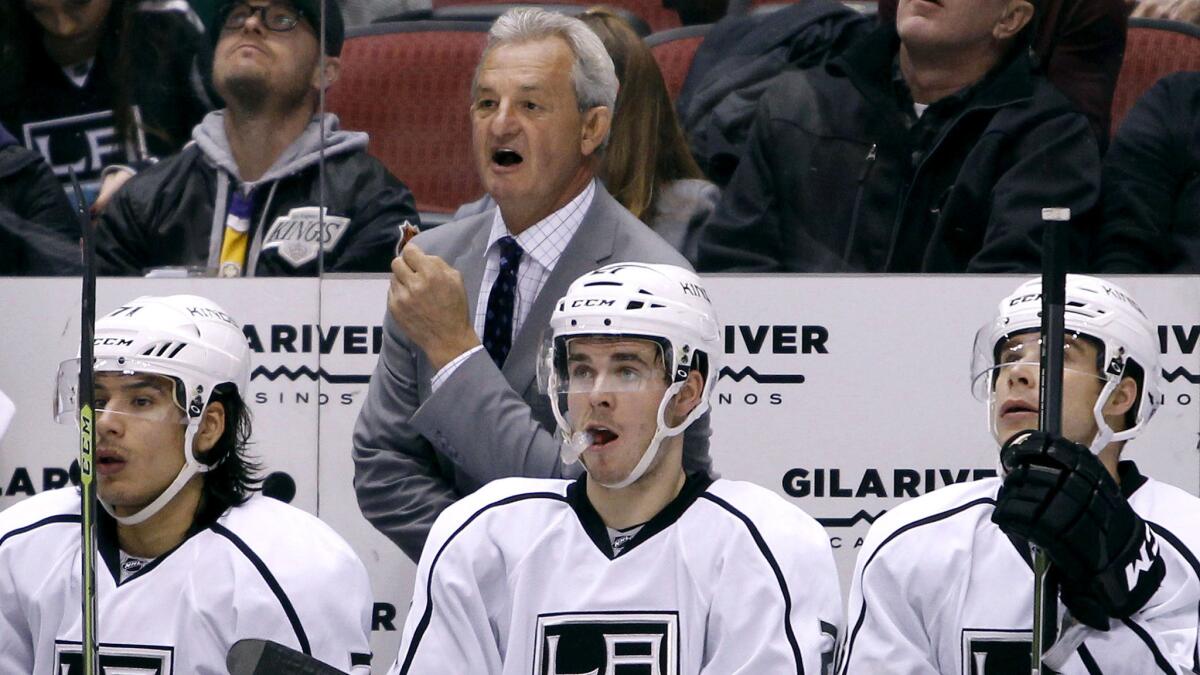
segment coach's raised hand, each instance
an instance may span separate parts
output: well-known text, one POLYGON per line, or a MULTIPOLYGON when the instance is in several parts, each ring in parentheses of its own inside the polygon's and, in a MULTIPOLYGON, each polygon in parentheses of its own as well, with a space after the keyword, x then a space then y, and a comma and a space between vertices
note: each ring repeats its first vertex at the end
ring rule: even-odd
POLYGON ((415 243, 410 242, 392 262, 391 267, 393 275, 388 292, 388 309, 391 316, 406 336, 424 352, 435 370, 439 370, 459 355, 480 344, 479 338, 473 328, 468 315, 466 294, 461 274, 438 256, 425 254, 415 243))

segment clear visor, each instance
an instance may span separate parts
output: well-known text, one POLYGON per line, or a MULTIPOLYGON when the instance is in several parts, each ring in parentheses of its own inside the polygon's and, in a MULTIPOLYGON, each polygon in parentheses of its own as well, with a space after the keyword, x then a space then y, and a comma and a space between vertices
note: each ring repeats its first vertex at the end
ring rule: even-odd
MULTIPOLYGON (((152 372, 155 368, 152 364, 130 357, 102 357, 94 360, 94 413, 98 416, 102 413, 116 413, 150 421, 187 424, 187 417, 180 403, 176 379, 152 372)), ((54 416, 57 423, 65 424, 77 421, 80 407, 79 386, 80 358, 61 362, 56 380, 56 393, 54 403, 54 416)))
MULTIPOLYGON (((669 383, 663 349, 659 342, 651 339, 620 336, 579 336, 545 343, 539 363, 545 378, 544 391, 556 399, 559 411, 568 425, 567 433, 584 430, 603 415, 597 411, 605 408, 605 400, 645 393, 664 393, 669 383)), ((647 405, 658 406, 659 398, 647 401, 647 405)))
MULTIPOLYGON (((1035 387, 1039 384, 1041 355, 1041 342, 1040 329, 1026 329, 993 338, 993 327, 989 324, 980 329, 976 334, 971 371, 972 377, 972 392, 976 399, 987 402, 991 400, 1000 377, 1016 377, 1027 378, 1035 387)), ((1089 338, 1079 333, 1067 333, 1064 337, 1063 353, 1064 375, 1078 376, 1104 381, 1099 374, 1099 350, 1089 338)))

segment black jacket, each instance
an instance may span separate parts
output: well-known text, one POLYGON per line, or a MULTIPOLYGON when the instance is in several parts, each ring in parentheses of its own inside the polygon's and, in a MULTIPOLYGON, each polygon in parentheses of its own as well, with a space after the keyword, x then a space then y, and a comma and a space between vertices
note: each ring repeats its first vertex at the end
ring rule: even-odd
MULTIPOLYGON (((212 107, 201 71, 206 65, 208 46, 192 13, 162 0, 143 1, 131 12, 129 32, 123 36, 109 30, 104 34, 93 65, 81 87, 76 85, 48 55, 42 45, 40 31, 27 37, 21 60, 0 65, 13 71, 0 74, 0 120, 27 148, 41 152, 54 169, 69 194, 66 167, 72 164, 90 202, 96 197, 101 169, 112 164, 140 165, 149 157, 164 157, 179 150, 188 140, 192 129, 212 107), (116 82, 119 44, 126 39, 131 56, 128 100, 141 124, 134 143, 122 138, 117 117, 122 114, 116 82)), ((120 22, 122 17, 112 16, 106 25, 120 22)))
POLYGON ((336 116, 326 115, 325 244, 318 247, 315 208, 319 202, 318 169, 320 131, 316 119, 257 183, 240 184, 223 132, 223 110, 210 113, 194 132, 195 143, 136 175, 119 191, 102 215, 98 234, 97 253, 102 275, 139 275, 154 267, 175 266, 205 267, 215 275, 232 189, 252 191, 247 276, 312 276, 324 272, 389 272, 403 221, 420 224, 411 191, 366 152, 366 133, 338 131, 336 116), (320 249, 324 249, 323 269, 318 267, 320 249), (308 206, 309 216, 293 211, 308 206))
POLYGON ((0 275, 77 275, 81 268, 79 223, 58 181, 39 155, 22 147, 0 125, 0 275))
POLYGON ((709 179, 722 186, 728 184, 754 118, 757 103, 774 78, 784 71, 818 65, 870 30, 871 20, 835 0, 805 0, 767 14, 726 16, 714 25, 702 42, 691 64, 677 103, 677 109, 693 155, 709 179))
POLYGON ((1018 53, 970 89, 929 106, 923 123, 916 119, 895 65, 899 42, 893 28, 883 26, 825 66, 783 75, 762 98, 748 144, 731 184, 701 234, 699 269, 705 271, 818 272, 1025 272, 1040 269, 1042 207, 1069 207, 1075 217, 1071 231, 1072 261, 1078 268, 1084 257, 1100 183, 1099 151, 1086 121, 1053 86, 1034 74, 1026 55, 1018 53))
POLYGON ((1158 82, 1141 98, 1125 119, 1114 139, 1104 162, 1104 223, 1100 230, 1095 247, 1095 269, 1107 273, 1145 273, 1149 272, 1200 273, 1200 99, 1200 71, 1171 74, 1158 82))

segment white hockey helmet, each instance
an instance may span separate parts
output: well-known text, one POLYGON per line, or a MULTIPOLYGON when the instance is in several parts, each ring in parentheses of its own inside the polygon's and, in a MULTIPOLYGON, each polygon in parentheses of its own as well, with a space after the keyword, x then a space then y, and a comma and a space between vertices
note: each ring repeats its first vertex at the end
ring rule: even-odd
MULTIPOLYGON (((165 297, 143 296, 126 303, 96 322, 94 337, 94 372, 144 373, 165 376, 175 381, 176 403, 181 411, 180 421, 187 425, 184 442, 184 467, 171 485, 149 505, 131 516, 117 517, 109 505, 101 501, 106 510, 125 525, 144 521, 165 506, 195 474, 207 472, 213 467, 194 456, 192 444, 204 411, 218 386, 232 385, 240 397, 245 397, 249 380, 250 352, 247 340, 237 323, 217 304, 205 298, 192 295, 175 295, 165 297)), ((79 356, 61 363, 58 375, 55 417, 61 424, 77 418, 79 356)))
POLYGON ((640 479, 652 462, 664 438, 679 434, 709 409, 709 398, 719 376, 723 345, 715 312, 700 278, 689 270, 666 264, 618 263, 600 268, 577 279, 558 303, 550 320, 551 338, 547 343, 539 360, 540 378, 550 398, 563 442, 563 460, 569 464, 575 462, 586 445, 579 434, 573 432, 564 410, 563 395, 567 389, 568 340, 575 337, 590 336, 626 337, 653 341, 660 346, 669 384, 658 407, 656 433, 637 464, 626 478, 607 487, 622 488, 640 479), (679 425, 669 426, 664 418, 668 403, 680 390, 692 369, 698 370, 704 381, 700 402, 679 425))
MULTIPOLYGON (((1098 453, 1111 442, 1131 439, 1141 432, 1154 414, 1160 402, 1161 378, 1160 354, 1156 328, 1129 293, 1116 284, 1096 277, 1068 274, 1064 307, 1065 333, 1091 338, 1101 346, 1098 377, 1105 382, 1093 408, 1093 415, 1099 432, 1089 445, 1094 453, 1098 453), (1139 386, 1139 398, 1132 413, 1132 424, 1120 432, 1114 431, 1103 418, 1103 408, 1120 381, 1127 376, 1134 376, 1139 386)), ((989 419, 993 420, 995 377, 1001 364, 997 362, 998 350, 1009 337, 1017 334, 1040 331, 1041 325, 1041 278, 1035 278, 1022 284, 999 304, 997 317, 979 330, 976 334, 971 372, 975 397, 989 403, 989 419)))

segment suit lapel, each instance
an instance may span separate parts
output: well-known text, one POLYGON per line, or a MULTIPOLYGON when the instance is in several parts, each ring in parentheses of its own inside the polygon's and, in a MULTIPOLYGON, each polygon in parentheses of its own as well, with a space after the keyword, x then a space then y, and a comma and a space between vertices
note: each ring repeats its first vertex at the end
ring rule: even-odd
POLYGON ((479 299, 484 270, 486 264, 485 251, 492 224, 492 217, 493 211, 487 211, 488 215, 464 242, 461 252, 450 264, 461 273, 467 298, 470 321, 474 325, 477 304, 479 299))
POLYGON ((502 371, 517 393, 523 392, 528 388, 536 374, 536 359, 541 340, 557 301, 564 296, 570 284, 580 276, 601 266, 614 254, 617 220, 615 209, 622 208, 597 181, 592 204, 534 302, 514 341, 513 347, 502 371))

